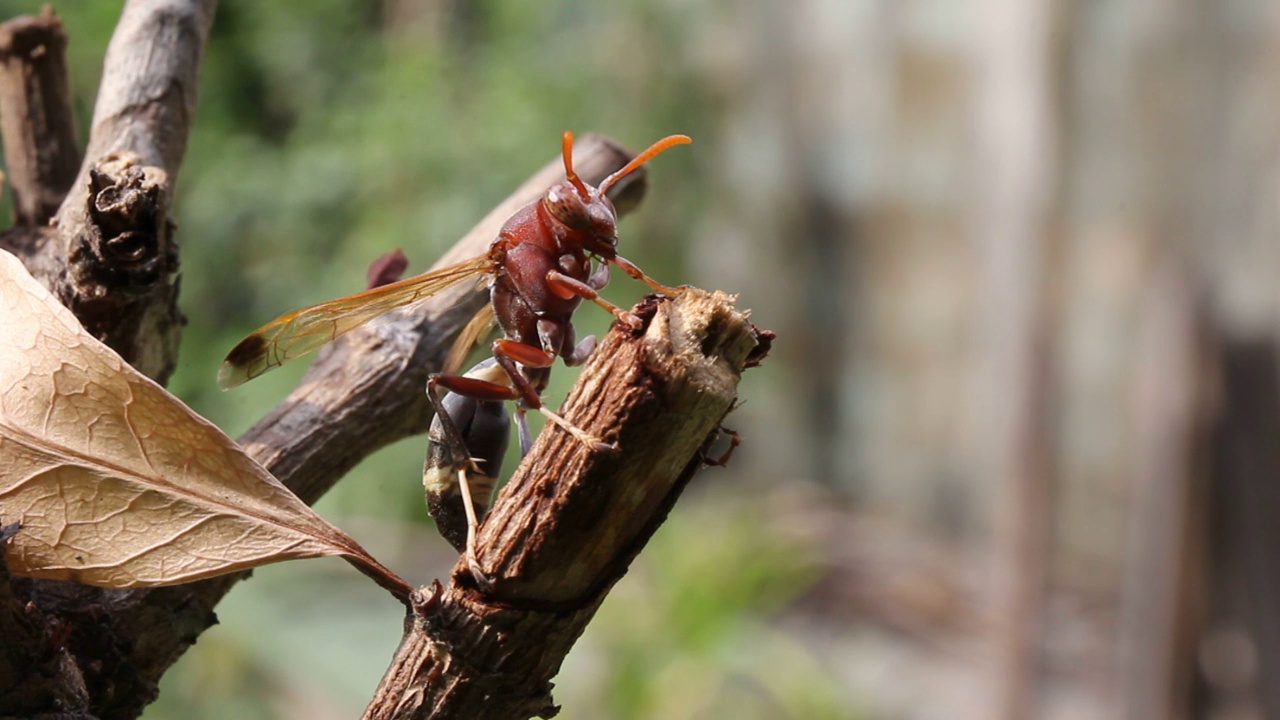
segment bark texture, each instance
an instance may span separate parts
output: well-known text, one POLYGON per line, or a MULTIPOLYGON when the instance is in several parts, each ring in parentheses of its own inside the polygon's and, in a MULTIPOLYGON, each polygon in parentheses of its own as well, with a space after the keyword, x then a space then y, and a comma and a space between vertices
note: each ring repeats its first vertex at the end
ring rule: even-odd
POLYGON ((19 225, 0 239, 0 244, 21 256, 33 274, 78 315, 85 327, 145 374, 163 382, 174 369, 183 317, 176 307, 178 252, 167 210, 194 116, 199 65, 216 5, 215 0, 132 0, 126 4, 107 52, 87 150, 82 163, 74 156, 69 104, 60 100, 66 89, 64 46, 56 41, 56 18, 21 18, 5 24, 12 41, 0 94, 5 124, 6 152, 22 160, 15 187, 19 225), (31 28, 41 29, 48 41, 23 53, 31 28), (80 164, 69 187, 56 188, 65 176, 67 164, 80 164), (58 208, 50 227, 36 228, 52 205, 58 208), (10 150, 18 142, 24 150, 10 150))

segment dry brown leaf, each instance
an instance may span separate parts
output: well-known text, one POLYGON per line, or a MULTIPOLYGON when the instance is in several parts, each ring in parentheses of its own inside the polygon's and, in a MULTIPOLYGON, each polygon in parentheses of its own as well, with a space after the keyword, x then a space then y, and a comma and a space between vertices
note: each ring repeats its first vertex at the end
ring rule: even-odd
POLYGON ((18 522, 22 528, 9 540, 6 557, 11 573, 111 587, 132 587, 182 583, 286 559, 341 555, 405 601, 411 588, 366 553, 353 539, 320 517, 219 430, 84 331, 74 316, 31 276, 16 257, 0 249, 0 526, 18 522))

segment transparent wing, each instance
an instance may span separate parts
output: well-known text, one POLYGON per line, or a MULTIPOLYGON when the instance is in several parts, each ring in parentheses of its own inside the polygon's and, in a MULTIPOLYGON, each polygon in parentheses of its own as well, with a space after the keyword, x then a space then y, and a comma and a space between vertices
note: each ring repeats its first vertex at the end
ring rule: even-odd
POLYGON ((488 303, 482 307, 463 329, 451 347, 440 371, 445 374, 457 374, 467 356, 476 344, 482 341, 490 332, 496 323, 496 318, 492 304, 488 303))
POLYGON ((392 309, 428 297, 464 280, 493 272, 497 264, 486 254, 460 263, 288 313, 268 323, 247 337, 231 350, 220 368, 218 381, 223 390, 237 386, 285 363, 320 347, 342 334, 392 309))

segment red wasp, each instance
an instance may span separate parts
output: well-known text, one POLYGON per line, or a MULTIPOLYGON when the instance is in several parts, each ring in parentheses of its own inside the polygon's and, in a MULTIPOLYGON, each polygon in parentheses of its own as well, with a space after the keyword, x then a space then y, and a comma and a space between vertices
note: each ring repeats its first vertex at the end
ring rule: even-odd
MULTIPOLYGON (((671 135, 656 142, 594 188, 580 179, 572 167, 573 133, 566 131, 561 140, 566 179, 510 217, 485 253, 470 260, 282 315, 248 336, 230 351, 219 372, 219 385, 227 390, 312 350, 390 310, 427 297, 472 277, 489 281, 491 301, 463 333, 473 338, 495 318, 503 336, 492 343, 494 368, 479 374, 475 368, 466 375, 433 373, 427 390, 435 409, 449 464, 456 472, 468 513, 467 555, 478 580, 483 580, 474 563, 475 515, 467 479, 468 470, 476 470, 464 436, 436 392, 439 386, 471 401, 466 407, 506 400, 517 401, 516 417, 524 452, 530 443, 524 412, 535 409, 588 446, 609 447, 543 406, 541 396, 557 356, 570 366, 582 364, 595 348, 593 336, 576 343, 571 317, 583 298, 593 301, 627 324, 637 321, 630 313, 601 298, 597 292, 609 281, 609 262, 661 293, 674 294, 675 290, 659 284, 617 253, 617 212, 605 192, 617 181, 669 147, 692 142, 686 135, 671 135)), ((487 454, 495 443, 487 436, 471 438, 487 454)))

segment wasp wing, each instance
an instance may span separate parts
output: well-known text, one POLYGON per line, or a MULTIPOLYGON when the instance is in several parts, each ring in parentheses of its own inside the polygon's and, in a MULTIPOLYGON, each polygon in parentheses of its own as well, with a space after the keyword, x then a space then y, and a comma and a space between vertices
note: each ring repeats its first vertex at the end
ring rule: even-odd
POLYGON ((219 370, 218 383, 224 390, 237 386, 285 363, 320 347, 342 334, 390 310, 430 296, 466 279, 493 272, 497 265, 489 255, 485 254, 457 264, 288 313, 266 324, 248 336, 232 349, 219 370))
POLYGON ((441 372, 445 374, 457 374, 470 351, 490 333, 496 323, 496 316, 492 304, 488 303, 482 307, 463 329, 451 347, 441 368, 441 372))

